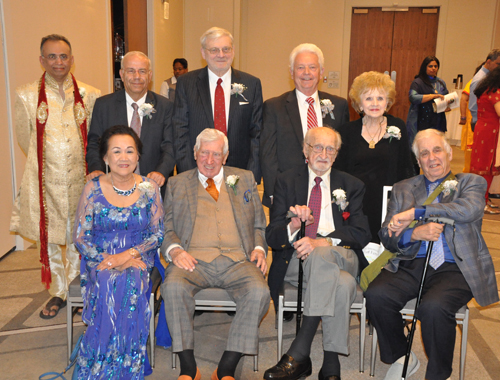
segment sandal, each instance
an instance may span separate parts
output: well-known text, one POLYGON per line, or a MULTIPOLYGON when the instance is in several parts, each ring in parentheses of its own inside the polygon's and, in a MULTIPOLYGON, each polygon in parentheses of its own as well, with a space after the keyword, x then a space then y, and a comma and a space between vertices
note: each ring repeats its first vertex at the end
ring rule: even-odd
POLYGON ((66 306, 67 302, 65 299, 63 302, 62 298, 58 297, 52 297, 46 305, 43 310, 40 311, 40 318, 45 319, 50 319, 55 318, 58 314, 60 310, 66 306), (46 310, 50 313, 46 315, 42 312, 46 310), (55 314, 51 315, 52 311, 55 314))

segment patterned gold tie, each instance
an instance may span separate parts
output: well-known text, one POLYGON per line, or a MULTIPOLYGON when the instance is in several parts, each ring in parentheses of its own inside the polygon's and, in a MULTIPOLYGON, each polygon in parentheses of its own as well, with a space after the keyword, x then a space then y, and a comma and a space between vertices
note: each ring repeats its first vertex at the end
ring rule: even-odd
POLYGON ((212 178, 208 178, 207 181, 206 180, 208 186, 206 188, 207 191, 212 197, 216 202, 218 201, 219 193, 216 186, 215 187, 214 181, 212 178))

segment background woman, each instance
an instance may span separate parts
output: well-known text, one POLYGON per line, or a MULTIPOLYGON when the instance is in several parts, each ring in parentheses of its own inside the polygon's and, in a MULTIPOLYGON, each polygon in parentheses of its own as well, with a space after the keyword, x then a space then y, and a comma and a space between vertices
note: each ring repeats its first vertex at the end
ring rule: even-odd
POLYGON ((484 177, 487 182, 485 213, 492 214, 499 214, 500 211, 492 209, 489 203, 489 191, 493 177, 500 174, 500 161, 497 157, 498 144, 500 108, 500 67, 497 67, 488 74, 478 85, 475 91, 478 101, 478 119, 474 131, 474 139, 471 156, 471 173, 475 173, 484 177))
POLYGON ((156 253, 163 240, 163 209, 157 184, 134 173, 142 148, 141 142, 133 130, 125 126, 116 126, 107 130, 101 137, 100 154, 110 169, 110 173, 93 179, 86 184, 78 207, 74 233, 74 241, 81 255, 81 283, 84 305, 82 319, 88 326, 80 349, 78 363, 80 367, 79 378, 90 379, 143 379, 146 356, 146 346, 149 330, 150 309, 148 303, 149 275, 154 265, 156 253))
POLYGON ((415 136, 418 131, 430 128, 434 128, 443 132, 447 131, 445 112, 435 113, 432 106, 434 98, 443 98, 448 92, 445 82, 437 76, 440 65, 439 60, 434 56, 428 56, 423 60, 419 71, 411 85, 409 93, 409 99, 411 104, 407 118, 407 127, 410 146, 415 136))
POLYGON ((363 117, 357 120, 343 125, 338 130, 342 138, 342 146, 333 166, 355 176, 365 182, 366 190, 363 202, 363 211, 368 216, 372 238, 372 242, 379 243, 378 232, 381 226, 383 186, 391 186, 396 182, 410 177, 414 175, 405 125, 404 121, 385 113, 394 103, 396 94, 394 82, 385 74, 372 71, 361 74, 355 78, 349 93, 352 106, 357 112, 362 113, 363 117))

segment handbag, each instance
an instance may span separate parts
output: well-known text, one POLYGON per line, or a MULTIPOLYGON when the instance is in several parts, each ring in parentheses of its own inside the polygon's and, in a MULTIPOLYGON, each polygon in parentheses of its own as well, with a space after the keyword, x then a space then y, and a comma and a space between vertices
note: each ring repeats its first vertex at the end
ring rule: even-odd
POLYGON ((74 364, 75 366, 71 380, 77 380, 79 366, 77 362, 79 350, 81 345, 81 342, 85 333, 84 331, 80 336, 71 354, 68 366, 64 370, 64 371, 60 373, 56 372, 47 372, 39 376, 39 380, 53 380, 58 379, 67 380, 64 376, 71 368, 74 364), (51 376, 53 377, 46 377, 51 376))

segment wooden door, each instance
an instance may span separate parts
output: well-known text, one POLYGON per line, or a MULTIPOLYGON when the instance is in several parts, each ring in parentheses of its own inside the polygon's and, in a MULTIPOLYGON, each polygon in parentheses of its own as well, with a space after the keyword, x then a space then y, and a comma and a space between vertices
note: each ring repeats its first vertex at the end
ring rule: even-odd
MULTIPOLYGON (((397 93, 396 102, 390 110, 390 114, 405 120, 409 109, 408 93, 411 83, 418 72, 421 62, 426 56, 435 54, 439 12, 438 8, 410 8, 406 11, 382 11, 382 8, 365 8, 361 9, 353 9, 351 28, 350 61, 349 68, 349 89, 354 78, 365 71, 396 72, 396 89, 397 93)), ((359 117, 350 106, 351 120, 355 120, 359 117)))

